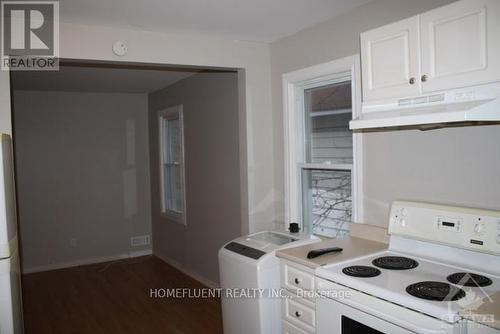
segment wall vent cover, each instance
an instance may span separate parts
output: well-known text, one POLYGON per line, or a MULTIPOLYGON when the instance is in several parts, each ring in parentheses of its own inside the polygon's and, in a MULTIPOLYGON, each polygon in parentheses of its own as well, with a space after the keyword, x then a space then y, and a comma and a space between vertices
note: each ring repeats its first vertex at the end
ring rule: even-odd
POLYGON ((134 247, 148 245, 150 244, 150 235, 145 235, 141 236, 137 236, 131 237, 131 246, 134 247))

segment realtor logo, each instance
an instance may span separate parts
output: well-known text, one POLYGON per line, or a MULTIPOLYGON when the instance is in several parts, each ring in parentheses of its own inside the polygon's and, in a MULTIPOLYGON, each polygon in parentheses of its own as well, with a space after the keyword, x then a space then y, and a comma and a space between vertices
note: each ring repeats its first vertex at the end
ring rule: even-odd
POLYGON ((1 32, 1 70, 58 70, 59 42, 59 1, 2 1, 1 6, 1 32))

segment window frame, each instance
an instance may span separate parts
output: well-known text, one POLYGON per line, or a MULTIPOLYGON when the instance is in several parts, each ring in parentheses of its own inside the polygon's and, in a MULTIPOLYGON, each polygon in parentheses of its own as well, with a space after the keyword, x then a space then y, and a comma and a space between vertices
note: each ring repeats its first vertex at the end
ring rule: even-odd
POLYGON ((302 189, 301 172, 304 167, 317 169, 336 170, 344 170, 351 169, 352 199, 352 223, 363 222, 363 202, 362 137, 361 133, 353 132, 353 165, 319 164, 305 163, 305 125, 304 90, 311 88, 327 85, 332 83, 350 80, 352 93, 352 113, 353 119, 360 115, 361 107, 361 93, 360 56, 357 54, 347 57, 284 74, 282 79, 283 89, 284 132, 285 154, 285 194, 285 214, 284 219, 286 227, 291 222, 299 223, 300 227, 304 231, 302 196, 302 189))
POLYGON ((181 224, 187 225, 186 214, 187 209, 186 206, 185 168, 184 128, 183 105, 177 105, 160 111, 158 113, 159 141, 159 159, 160 193, 160 201, 161 216, 181 224), (165 138, 166 134, 165 132, 164 121, 169 120, 178 119, 179 123, 179 139, 180 143, 179 162, 180 177, 182 196, 183 208, 182 212, 171 210, 167 208, 167 197, 165 185, 165 174, 164 165, 166 164, 164 152, 166 143, 165 138))

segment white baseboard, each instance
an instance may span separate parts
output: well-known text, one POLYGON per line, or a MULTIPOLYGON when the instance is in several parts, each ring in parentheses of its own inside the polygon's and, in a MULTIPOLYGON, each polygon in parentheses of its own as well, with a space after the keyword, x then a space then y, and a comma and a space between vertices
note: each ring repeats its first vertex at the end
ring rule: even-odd
POLYGON ((153 254, 157 257, 166 263, 171 266, 201 283, 210 288, 220 288, 219 284, 212 281, 195 272, 190 269, 186 268, 185 266, 174 260, 160 255, 158 254, 153 254))
POLYGON ((28 268, 23 268, 22 273, 25 274, 40 272, 55 270, 80 266, 120 260, 137 257, 144 256, 153 254, 151 249, 147 249, 143 250, 110 256, 94 258, 84 259, 73 261, 60 263, 45 265, 28 268))
POLYGON ((129 255, 130 258, 139 257, 143 256, 152 255, 152 249, 146 249, 144 250, 137 251, 131 252, 129 253, 130 257, 129 255))

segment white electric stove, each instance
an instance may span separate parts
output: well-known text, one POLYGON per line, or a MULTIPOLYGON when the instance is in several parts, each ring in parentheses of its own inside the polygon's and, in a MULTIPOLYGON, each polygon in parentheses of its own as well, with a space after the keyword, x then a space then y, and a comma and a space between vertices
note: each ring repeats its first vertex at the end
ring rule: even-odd
POLYGON ((341 334, 356 333, 418 333, 425 334, 500 333, 492 315, 473 312, 480 306, 491 301, 490 296, 500 291, 500 212, 408 202, 394 202, 390 213, 389 232, 391 236, 389 250, 316 269, 316 284, 324 298, 317 299, 317 333, 341 334))

